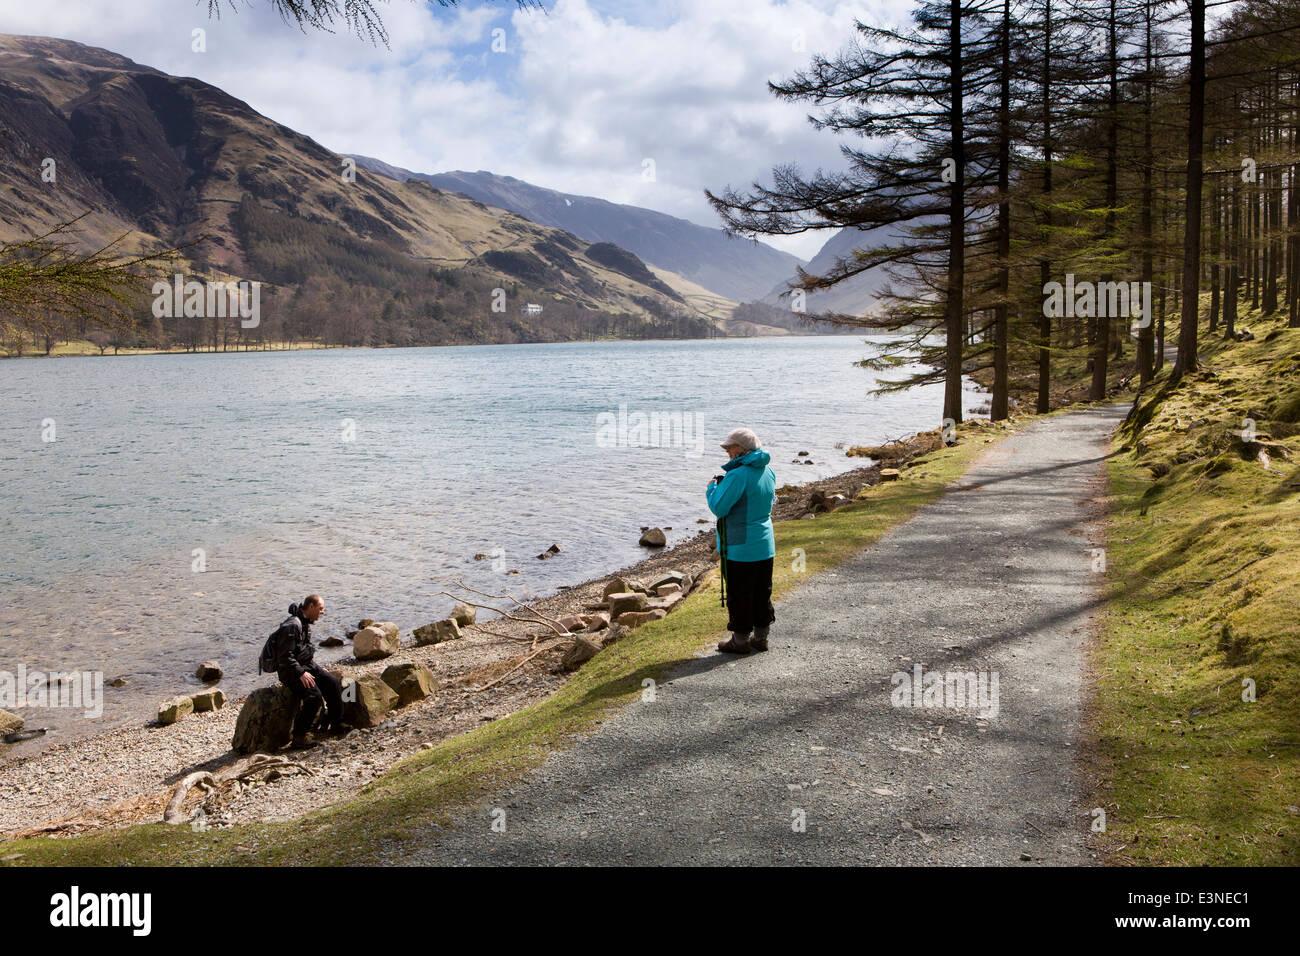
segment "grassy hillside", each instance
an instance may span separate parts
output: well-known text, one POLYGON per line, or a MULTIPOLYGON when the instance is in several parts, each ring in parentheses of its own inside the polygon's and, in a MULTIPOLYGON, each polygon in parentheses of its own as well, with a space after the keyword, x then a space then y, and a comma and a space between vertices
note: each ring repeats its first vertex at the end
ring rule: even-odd
POLYGON ((1108 605, 1095 651, 1096 691, 1092 714, 1099 759, 1096 804, 1107 811, 1107 831, 1099 841, 1117 864, 1300 864, 1300 331, 1254 314, 1242 319, 1258 339, 1241 343, 1210 339, 1203 346, 1203 370, 1170 387, 1166 371, 1146 390, 1120 434, 1109 466, 1112 516, 1108 532, 1108 605))

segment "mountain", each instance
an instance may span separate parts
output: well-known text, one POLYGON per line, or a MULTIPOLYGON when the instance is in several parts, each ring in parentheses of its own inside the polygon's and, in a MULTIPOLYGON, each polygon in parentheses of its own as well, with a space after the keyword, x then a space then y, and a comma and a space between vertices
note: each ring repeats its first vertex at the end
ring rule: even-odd
MULTIPOLYGON (((273 332, 346 344, 441 344, 447 342, 554 340, 614 334, 641 337, 713 335, 716 327, 634 254, 605 242, 596 243, 417 180, 398 181, 360 169, 309 138, 260 115, 247 104, 198 79, 171 76, 108 51, 61 39, 0 35, 0 128, 8 160, 0 166, 0 242, 30 238, 84 214, 75 229, 85 249, 122 236, 124 250, 183 246, 177 269, 203 278, 260 280, 273 286, 263 298, 273 332)), ((201 333, 179 322, 164 333, 183 340, 201 333)))
MULTIPOLYGON (((840 283, 830 289, 809 293, 805 299, 806 313, 833 312, 856 315, 862 315, 872 310, 876 299, 888 278, 881 269, 877 267, 840 283)), ((830 271, 838 259, 851 257, 855 249, 867 249, 888 243, 895 227, 885 227, 877 230, 840 229, 831 236, 804 269, 812 275, 822 275, 830 271)), ((761 302, 789 311, 791 298, 780 295, 787 290, 786 281, 781 281, 761 298, 761 302)), ((790 281, 796 276, 792 271, 790 281)))
POLYGON ((781 277, 793 274, 801 259, 761 243, 730 237, 720 229, 710 228, 648 209, 575 194, 569 194, 481 170, 477 172, 457 171, 432 174, 412 172, 366 156, 353 156, 359 165, 399 180, 417 179, 443 189, 460 193, 484 203, 514 212, 536 223, 561 228, 590 241, 614 243, 636 254, 649 265, 673 272, 710 291, 736 301, 754 300, 766 294, 781 277))

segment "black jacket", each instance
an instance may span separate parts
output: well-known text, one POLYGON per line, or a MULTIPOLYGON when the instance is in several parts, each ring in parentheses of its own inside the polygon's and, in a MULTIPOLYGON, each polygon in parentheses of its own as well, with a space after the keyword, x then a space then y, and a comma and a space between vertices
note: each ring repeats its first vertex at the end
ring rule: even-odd
POLYGON ((276 670, 283 677, 287 671, 290 677, 298 678, 313 663, 314 649, 310 637, 310 623, 303 617, 297 603, 289 606, 290 616, 282 623, 273 636, 274 660, 276 670))

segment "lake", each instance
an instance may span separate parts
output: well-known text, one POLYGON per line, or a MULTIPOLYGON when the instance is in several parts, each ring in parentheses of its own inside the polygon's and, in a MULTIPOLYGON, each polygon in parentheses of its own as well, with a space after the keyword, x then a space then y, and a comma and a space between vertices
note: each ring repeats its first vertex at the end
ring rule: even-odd
MULTIPOLYGON (((779 484, 804 482, 863 465, 842 452, 851 444, 874 444, 940 425, 941 385, 876 399, 868 394, 875 374, 852 365, 879 346, 856 335, 771 338, 69 358, 0 362, 0 641, 0 670, 97 671, 129 682, 106 692, 102 718, 59 709, 17 711, 33 727, 51 727, 47 739, 150 717, 160 700, 198 686, 192 671, 201 660, 216 658, 228 672, 221 686, 233 697, 257 686, 256 654, 291 602, 314 590, 325 595, 328 610, 315 636, 340 635, 362 617, 396 621, 404 631, 445 615, 454 602, 437 594, 452 573, 485 590, 535 596, 637 562, 641 526, 671 526, 670 545, 705 528, 704 486, 725 459, 717 444, 734 426, 752 426, 772 455, 779 484), (670 422, 655 447, 645 447, 651 420, 670 422), (563 551, 545 562, 535 556, 554 543, 563 551), (815 465, 793 464, 803 450, 815 465)), ((985 400, 970 388, 967 409, 985 400)))

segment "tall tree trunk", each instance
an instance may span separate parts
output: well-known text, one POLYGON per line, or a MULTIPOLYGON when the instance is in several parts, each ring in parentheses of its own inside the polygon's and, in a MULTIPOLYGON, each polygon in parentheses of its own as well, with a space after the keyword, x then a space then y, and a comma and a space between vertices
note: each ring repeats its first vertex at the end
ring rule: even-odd
POLYGON ((1212 191, 1211 206, 1210 263, 1211 297, 1208 332, 1212 334, 1218 329, 1220 305, 1220 223, 1221 217, 1219 185, 1216 180, 1212 191))
POLYGON ((1009 192, 1010 186, 1010 76, 1012 68, 1010 56, 1010 0, 1003 0, 1002 34, 1000 40, 1001 50, 998 134, 998 180, 999 200, 997 245, 999 298, 994 311, 994 383, 990 415, 992 421, 1006 420, 1009 412, 1008 321, 1010 286, 1009 256, 1010 251, 1011 213, 1009 192))
POLYGON ((949 59, 951 97, 949 114, 952 156, 955 168, 954 180, 949 191, 949 227, 948 274, 946 288, 946 336, 944 418, 958 424, 963 420, 962 397, 963 326, 965 279, 964 268, 965 158, 963 104, 962 0, 950 0, 949 59))
POLYGON ((1204 51, 1205 17, 1205 0, 1190 0, 1191 18, 1191 56, 1189 84, 1189 113, 1187 159, 1187 182, 1185 204, 1185 244, 1183 268, 1183 297, 1179 336, 1178 356, 1173 377, 1198 370, 1199 271, 1200 267, 1205 72, 1204 51))
MULTIPOLYGON (((1153 193, 1152 181, 1154 160, 1153 145, 1153 23, 1154 17, 1153 0, 1146 0, 1145 63, 1141 213, 1142 253, 1140 278, 1147 289, 1154 280, 1153 193)), ((1153 317, 1147 314, 1145 325, 1139 328, 1136 359, 1140 385, 1146 385, 1154 375, 1154 338, 1153 317)))
POLYGON ((1224 298, 1223 317, 1223 335, 1226 340, 1234 337, 1238 310, 1241 251, 1240 218, 1240 177, 1234 174, 1232 182, 1227 248, 1229 250, 1224 298))
MULTIPOLYGON (((1118 201, 1118 124, 1119 86, 1117 0, 1110 0, 1107 28, 1108 34, 1108 60, 1109 80, 1106 161, 1106 212, 1104 230, 1104 244, 1111 243, 1115 234, 1115 211, 1118 201)), ((1112 318, 1099 315, 1095 320, 1096 334, 1091 368, 1092 374, 1090 397, 1093 401, 1105 398, 1107 390, 1107 378, 1112 318)), ((1114 277, 1108 273, 1103 279, 1110 282, 1114 277)))

